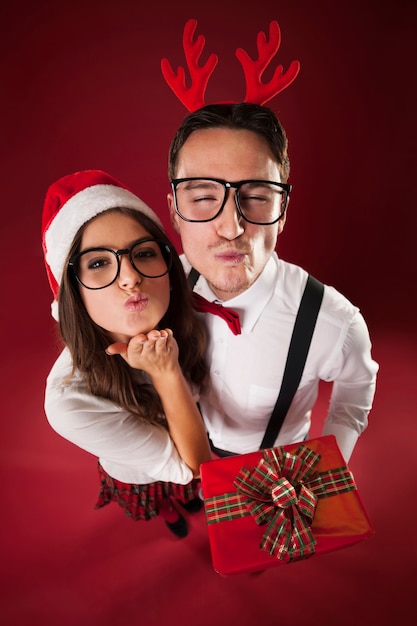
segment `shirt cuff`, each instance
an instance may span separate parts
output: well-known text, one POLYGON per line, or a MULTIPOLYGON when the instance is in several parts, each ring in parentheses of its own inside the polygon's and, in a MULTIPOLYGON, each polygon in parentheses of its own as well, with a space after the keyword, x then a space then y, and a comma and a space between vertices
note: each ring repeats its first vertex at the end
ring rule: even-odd
POLYGON ((329 435, 333 435, 335 436, 342 455, 346 463, 348 463, 359 436, 357 432, 344 425, 336 423, 327 423, 324 427, 322 434, 324 436, 329 435))

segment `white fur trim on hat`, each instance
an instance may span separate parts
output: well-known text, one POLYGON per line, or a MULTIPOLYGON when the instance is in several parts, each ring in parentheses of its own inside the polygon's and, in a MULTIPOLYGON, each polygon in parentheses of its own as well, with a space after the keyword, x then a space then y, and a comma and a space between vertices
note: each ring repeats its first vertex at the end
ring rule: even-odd
POLYGON ((98 184, 86 188, 72 196, 61 208, 49 226, 44 235, 45 245, 45 258, 58 284, 61 282, 64 266, 74 238, 81 226, 94 217, 107 210, 120 207, 134 209, 147 216, 163 228, 162 223, 152 209, 132 193, 121 187, 108 184, 98 184))

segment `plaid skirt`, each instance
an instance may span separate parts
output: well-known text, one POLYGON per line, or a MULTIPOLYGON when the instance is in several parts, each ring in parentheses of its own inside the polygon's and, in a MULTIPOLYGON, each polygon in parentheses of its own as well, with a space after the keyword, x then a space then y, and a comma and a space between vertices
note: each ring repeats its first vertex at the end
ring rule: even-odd
POLYGON ((117 480, 111 477, 98 462, 98 469, 100 481, 100 490, 98 500, 94 508, 97 509, 104 507, 112 501, 116 502, 123 509, 124 513, 135 521, 142 520, 147 521, 157 516, 160 503, 164 500, 171 496, 185 504, 196 497, 196 490, 200 482, 194 479, 189 483, 185 485, 160 481, 142 485, 136 484, 128 484, 117 480))

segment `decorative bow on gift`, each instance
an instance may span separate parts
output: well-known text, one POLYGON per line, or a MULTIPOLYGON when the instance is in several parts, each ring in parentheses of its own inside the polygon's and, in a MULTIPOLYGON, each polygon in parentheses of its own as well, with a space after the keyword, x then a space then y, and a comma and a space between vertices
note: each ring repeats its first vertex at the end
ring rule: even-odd
POLYGON ((316 542, 311 529, 318 499, 356 490, 353 476, 346 466, 317 473, 316 468, 321 456, 302 443, 293 455, 280 447, 264 450, 263 455, 255 468, 242 467, 234 482, 238 492, 208 498, 205 502, 208 523, 226 521, 251 514, 258 525, 268 525, 259 546, 269 554, 283 561, 293 561, 309 557, 314 554, 316 542))

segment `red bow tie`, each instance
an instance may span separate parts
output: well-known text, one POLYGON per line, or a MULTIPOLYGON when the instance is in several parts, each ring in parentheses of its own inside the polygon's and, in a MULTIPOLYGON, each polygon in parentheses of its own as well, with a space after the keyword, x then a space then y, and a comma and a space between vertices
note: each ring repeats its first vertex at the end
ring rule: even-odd
POLYGON ((195 310, 199 312, 208 312, 221 317, 225 320, 234 335, 241 334, 241 327, 238 313, 217 303, 208 301, 197 293, 193 291, 193 302, 195 310))

